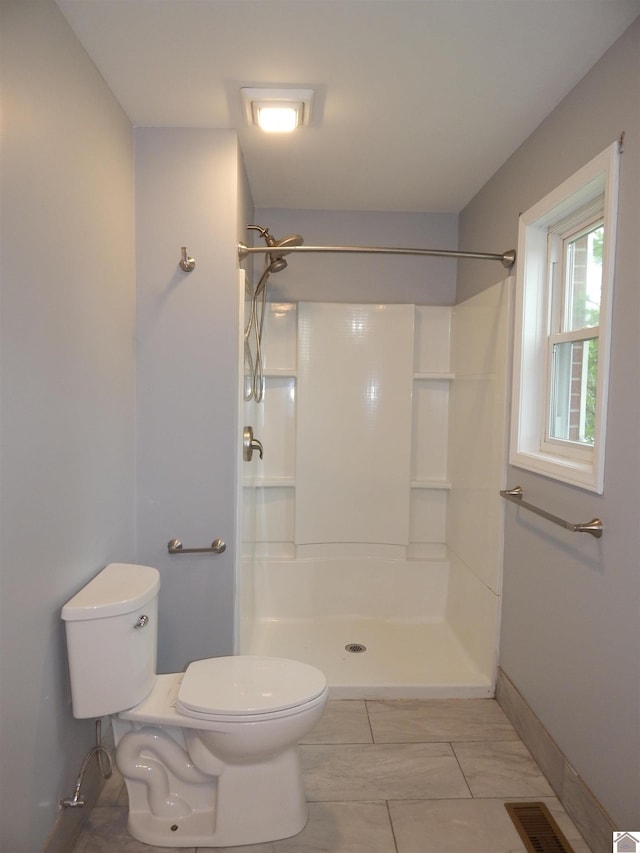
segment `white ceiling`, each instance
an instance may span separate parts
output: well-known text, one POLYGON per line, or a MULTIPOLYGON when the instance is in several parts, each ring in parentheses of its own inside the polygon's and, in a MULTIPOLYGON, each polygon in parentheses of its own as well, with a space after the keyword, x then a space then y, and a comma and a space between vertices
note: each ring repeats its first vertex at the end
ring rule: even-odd
POLYGON ((640 12, 640 0, 57 0, 57 3, 134 125, 228 128, 237 129, 256 206, 301 209, 458 212, 592 66, 640 12), (238 89, 253 85, 296 85, 315 89, 315 112, 310 126, 282 136, 266 135, 245 123, 238 89))

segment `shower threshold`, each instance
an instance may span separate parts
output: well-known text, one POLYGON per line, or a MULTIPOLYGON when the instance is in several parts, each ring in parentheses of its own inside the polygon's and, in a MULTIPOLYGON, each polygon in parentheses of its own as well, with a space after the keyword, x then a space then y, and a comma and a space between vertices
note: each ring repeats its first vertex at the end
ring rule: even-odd
POLYGON ((389 699, 394 698, 485 698, 493 695, 493 684, 490 678, 479 671, 454 633, 446 622, 421 623, 341 617, 321 620, 264 620, 255 624, 250 653, 291 658, 316 666, 326 674, 331 698, 389 699), (348 650, 348 646, 365 647, 364 651, 357 653, 348 650))

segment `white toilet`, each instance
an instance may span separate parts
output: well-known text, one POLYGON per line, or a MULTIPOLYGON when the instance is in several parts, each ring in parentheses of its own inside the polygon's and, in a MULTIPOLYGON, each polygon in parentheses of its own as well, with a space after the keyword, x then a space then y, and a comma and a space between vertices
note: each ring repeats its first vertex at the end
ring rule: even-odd
POLYGON ((185 673, 156 674, 158 571, 150 567, 128 564, 110 564, 64 606, 61 619, 65 620, 74 717, 82 718, 112 715, 116 747, 116 762, 126 782, 129 799, 128 830, 139 841, 158 846, 176 847, 248 845, 293 836, 302 830, 308 818, 296 743, 319 721, 327 701, 328 690, 324 674, 312 666, 286 659, 255 656, 234 656, 199 660, 189 665, 185 673))

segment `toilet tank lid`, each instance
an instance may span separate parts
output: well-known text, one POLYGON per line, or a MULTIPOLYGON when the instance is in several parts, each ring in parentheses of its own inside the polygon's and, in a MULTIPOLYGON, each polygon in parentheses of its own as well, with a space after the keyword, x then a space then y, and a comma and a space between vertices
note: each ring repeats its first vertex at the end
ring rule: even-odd
POLYGON ((159 572, 154 568, 135 564, 113 563, 107 566, 63 606, 61 616, 64 621, 78 621, 104 618, 129 613, 149 602, 157 594, 160 583, 159 572))

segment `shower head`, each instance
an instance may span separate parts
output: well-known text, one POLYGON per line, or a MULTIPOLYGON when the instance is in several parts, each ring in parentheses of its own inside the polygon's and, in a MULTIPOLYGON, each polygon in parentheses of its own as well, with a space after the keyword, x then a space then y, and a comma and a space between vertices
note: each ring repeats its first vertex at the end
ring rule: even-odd
MULTIPOLYGON (((270 233, 268 228, 264 228, 256 225, 249 225, 248 229, 259 231, 260 235, 264 238, 267 246, 277 251, 269 252, 269 256, 272 266, 276 261, 280 261, 285 255, 290 253, 290 247, 300 246, 304 243, 304 239, 299 234, 291 234, 277 241, 270 233)), ((285 267, 279 266, 270 271, 277 272, 285 267)))
MULTIPOLYGON (((291 234, 281 239, 268 244, 278 249, 285 249, 302 245, 304 243, 304 239, 299 234, 291 234)), ((274 254, 277 257, 281 257, 286 254, 291 253, 286 251, 279 252, 275 253, 270 253, 273 258, 274 254)))
POLYGON ((268 279, 271 274, 279 272, 288 266, 287 261, 282 258, 276 258, 265 263, 265 267, 256 287, 254 293, 254 299, 264 290, 265 292, 268 279))
POLYGON ((269 253, 270 265, 273 272, 277 272, 283 269, 287 266, 287 262, 283 260, 284 256, 291 253, 289 248, 287 252, 288 247, 300 246, 304 242, 302 236, 295 234, 291 234, 280 240, 276 241, 272 239, 268 244, 277 250, 269 253))
POLYGON ((287 261, 283 258, 278 256, 272 259, 268 265, 268 269, 269 273, 276 273, 282 270, 288 266, 287 261))

